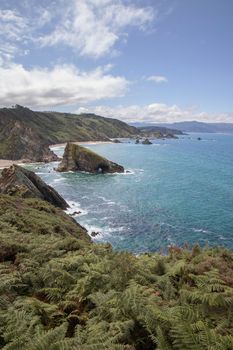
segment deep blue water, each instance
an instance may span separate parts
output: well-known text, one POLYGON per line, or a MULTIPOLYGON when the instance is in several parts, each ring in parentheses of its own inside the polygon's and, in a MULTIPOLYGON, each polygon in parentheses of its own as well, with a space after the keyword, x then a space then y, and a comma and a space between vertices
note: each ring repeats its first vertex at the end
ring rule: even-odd
MULTIPOLYGON (((137 253, 147 251, 165 251, 168 246, 172 244, 182 245, 186 242, 193 243, 198 241, 203 245, 207 241, 212 245, 220 245, 233 248, 233 135, 207 134, 193 134, 177 140, 154 141, 152 146, 138 145, 132 143, 87 145, 91 149, 124 166, 131 173, 114 175, 93 175, 81 173, 57 173, 53 171, 54 163, 37 167, 36 172, 48 183, 57 189, 71 205, 71 212, 81 208, 82 213, 74 217, 90 231, 97 231, 102 233, 94 240, 111 242, 116 249, 126 249, 137 253), (202 140, 198 141, 197 136, 201 136, 202 140)), ((55 148, 57 154, 62 154, 63 148, 55 148)))

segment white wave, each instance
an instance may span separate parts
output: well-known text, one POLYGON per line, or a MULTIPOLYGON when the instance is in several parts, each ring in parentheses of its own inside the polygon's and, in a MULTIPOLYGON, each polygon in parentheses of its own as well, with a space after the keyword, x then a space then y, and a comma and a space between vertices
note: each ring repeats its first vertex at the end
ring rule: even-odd
MULTIPOLYGON (((121 232, 125 230, 125 227, 110 227, 106 226, 104 227, 100 227, 95 225, 89 224, 84 222, 83 225, 87 230, 89 235, 90 235, 93 240, 98 241, 106 240, 115 233, 121 232), (92 235, 92 233, 94 232, 98 233, 94 238, 92 235)), ((119 239, 123 239, 119 236, 118 237, 119 239)))
POLYGON ((120 173, 120 175, 126 175, 126 176, 130 175, 134 175, 135 173, 135 171, 131 169, 127 169, 123 172, 125 173, 120 173))
POLYGON ((73 216, 74 217, 87 215, 88 213, 88 211, 81 208, 80 204, 79 202, 71 201, 67 201, 67 202, 69 206, 69 207, 65 212, 69 215, 73 216))
POLYGON ((108 230, 104 229, 104 232, 103 229, 97 226, 89 224, 84 223, 84 225, 83 225, 87 230, 89 235, 92 239, 96 241, 100 241, 104 239, 106 238, 104 237, 110 236, 108 230), (98 233, 97 235, 93 237, 92 234, 93 232, 98 233))
POLYGON ((213 233, 211 231, 204 229, 202 229, 192 228, 193 231, 197 233, 201 232, 202 233, 213 233))
POLYGON ((114 205, 117 203, 115 202, 110 200, 105 198, 106 197, 100 196, 97 197, 99 198, 107 205, 114 205))
POLYGON ((105 202, 109 202, 110 200, 105 198, 104 196, 99 196, 97 197, 101 199, 105 202))
POLYGON ((57 183, 65 181, 65 179, 63 178, 57 178, 59 179, 54 179, 52 183, 53 185, 53 183, 57 183))

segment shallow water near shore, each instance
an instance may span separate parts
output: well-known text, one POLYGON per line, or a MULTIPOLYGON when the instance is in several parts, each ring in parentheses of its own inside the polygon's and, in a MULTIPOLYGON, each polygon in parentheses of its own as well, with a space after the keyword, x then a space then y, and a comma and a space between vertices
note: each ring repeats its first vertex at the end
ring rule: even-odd
MULTIPOLYGON (((192 134, 187 136, 183 136, 178 140, 154 140, 152 145, 136 145, 132 142, 119 144, 88 144, 87 147, 110 159, 124 166, 129 172, 124 174, 102 175, 94 175, 82 173, 56 173, 53 169, 57 163, 41 165, 31 165, 30 168, 43 178, 46 182, 55 188, 70 204, 69 212, 82 212, 75 215, 75 219, 90 231, 101 232, 94 239, 98 241, 109 241, 115 249, 126 249, 136 253, 148 251, 166 251, 167 247, 172 244, 182 245, 186 242, 192 244, 197 241, 203 246, 207 240, 212 245, 219 245, 233 248, 233 135, 211 134, 192 134), (202 141, 196 140, 200 136, 202 141)), ((59 155, 63 154, 64 147, 58 145, 52 149, 59 155)))

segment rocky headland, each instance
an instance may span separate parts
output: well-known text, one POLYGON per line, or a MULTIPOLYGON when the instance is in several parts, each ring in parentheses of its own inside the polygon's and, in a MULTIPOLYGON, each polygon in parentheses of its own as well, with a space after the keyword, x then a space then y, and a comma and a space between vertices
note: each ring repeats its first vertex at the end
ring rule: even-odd
POLYGON ((0 159, 11 160, 19 160, 22 162, 44 162, 57 161, 58 157, 48 148, 52 144, 65 143, 69 141, 77 142, 90 141, 112 141, 109 139, 129 137, 138 133, 137 128, 131 126, 119 120, 97 116, 93 114, 83 114, 79 115, 67 113, 49 112, 41 112, 33 111, 28 108, 17 105, 13 108, 0 108, 0 159))
POLYGON ((92 173, 113 173, 117 172, 120 173, 124 172, 124 167, 105 158, 101 156, 87 148, 70 142, 68 142, 65 149, 64 153, 63 158, 56 171, 62 172, 73 171, 82 171, 92 173))
POLYGON ((50 149, 49 145, 70 142, 84 142, 91 141, 112 142, 119 143, 118 138, 134 138, 138 137, 159 138, 175 138, 177 134, 182 133, 176 130, 171 130, 166 128, 152 127, 137 128, 119 120, 110 118, 106 118, 92 114, 79 114, 52 112, 45 112, 33 111, 28 108, 17 105, 12 108, 0 108, 0 159, 24 162, 46 162, 57 161, 58 157, 50 149))
POLYGON ((6 194, 11 196, 15 196, 25 198, 38 198, 46 201, 62 209, 67 209, 69 206, 63 198, 59 195, 57 191, 50 186, 45 183, 42 179, 33 172, 26 169, 17 165, 13 165, 9 168, 3 169, 0 179, 0 194, 6 194))

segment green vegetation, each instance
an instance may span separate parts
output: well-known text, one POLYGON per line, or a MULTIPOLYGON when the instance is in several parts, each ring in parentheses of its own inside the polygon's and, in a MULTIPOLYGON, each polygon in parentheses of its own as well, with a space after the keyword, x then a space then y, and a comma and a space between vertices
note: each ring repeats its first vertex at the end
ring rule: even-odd
POLYGON ((0 348, 7 350, 146 350, 154 349, 167 350, 233 350, 233 254, 227 250, 218 248, 212 249, 207 247, 202 250, 197 244, 192 250, 170 247, 168 255, 152 254, 143 254, 137 257, 127 252, 114 252, 109 244, 92 244, 84 230, 60 210, 41 200, 12 197, 1 195, 0 203, 0 348))
POLYGON ((0 121, 7 117, 9 121, 20 123, 24 123, 29 128, 37 133, 42 139, 47 141, 48 144, 72 141, 108 140, 109 138, 120 137, 127 137, 138 132, 136 128, 116 119, 106 118, 92 114, 80 114, 80 115, 68 113, 50 112, 40 112, 34 111, 17 105, 17 108, 6 108, 0 109, 0 121))
POLYGON ((107 141, 111 138, 125 137, 129 137, 138 133, 137 129, 119 120, 97 116, 93 114, 83 114, 79 115, 67 113, 49 112, 37 112, 17 105, 16 108, 4 108, 0 109, 0 159, 28 159, 36 161, 40 161, 44 158, 51 160, 52 155, 48 150, 49 144, 61 143, 71 141, 107 141))

